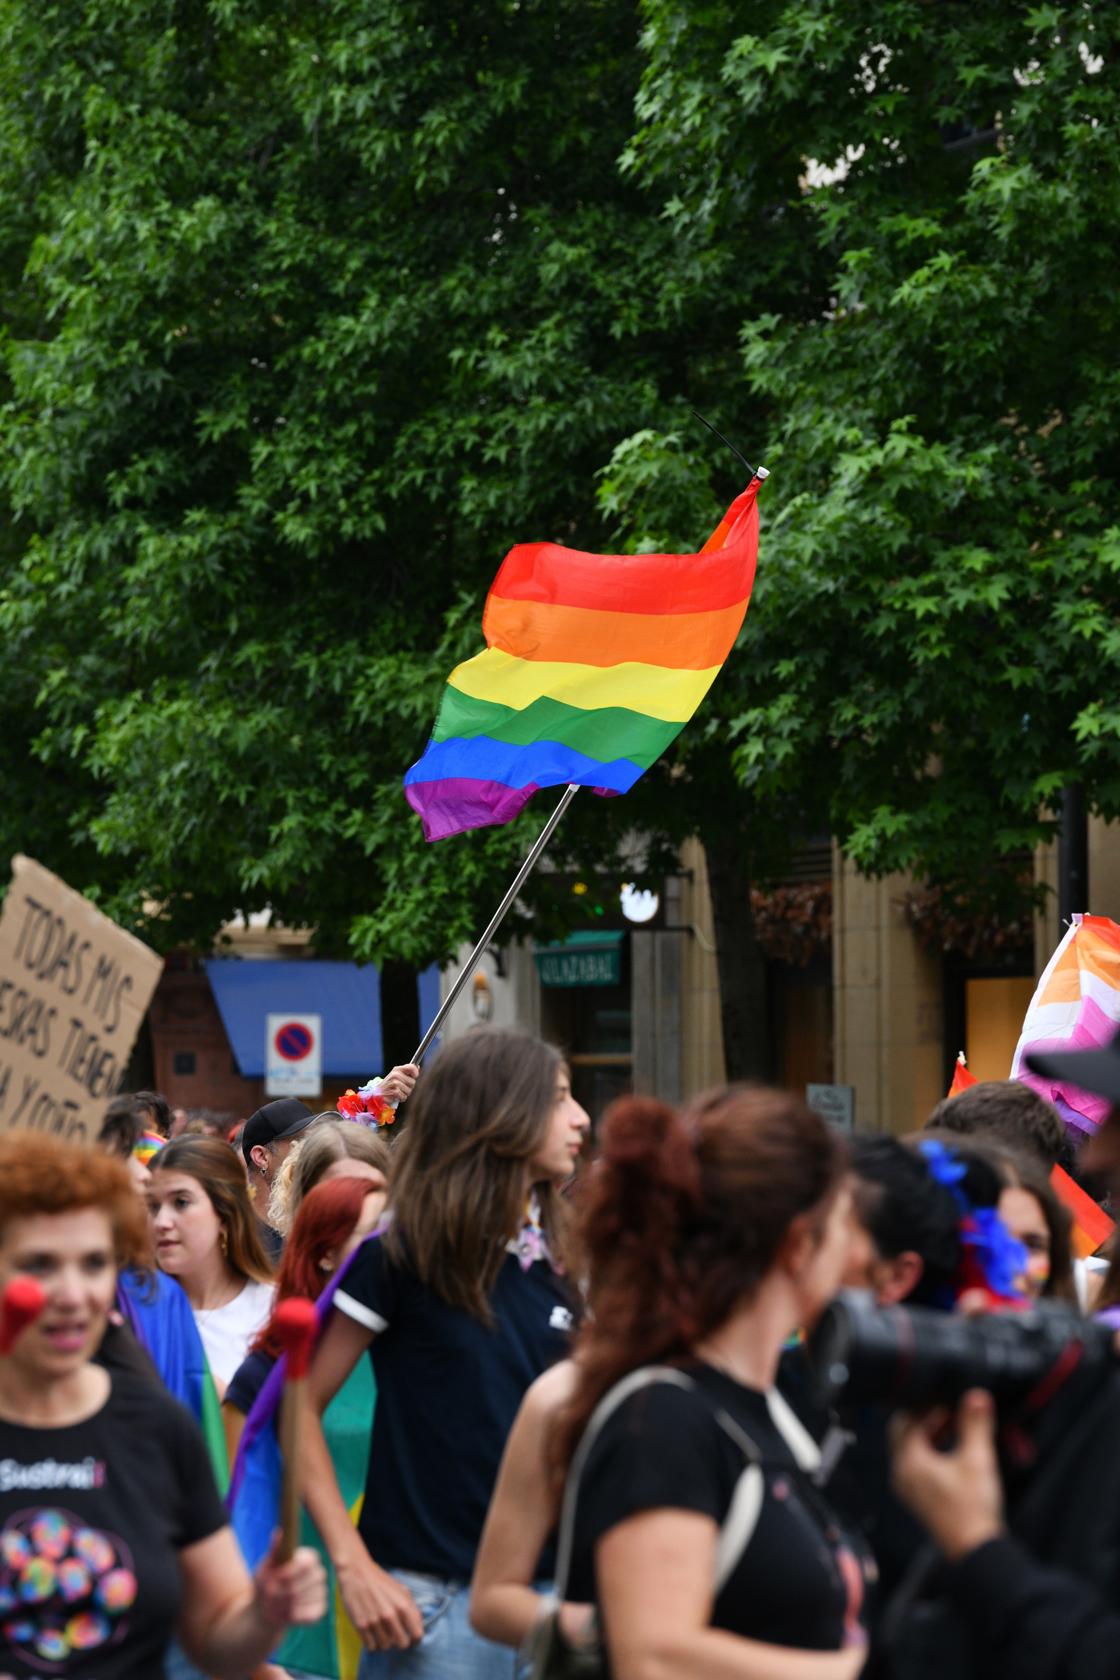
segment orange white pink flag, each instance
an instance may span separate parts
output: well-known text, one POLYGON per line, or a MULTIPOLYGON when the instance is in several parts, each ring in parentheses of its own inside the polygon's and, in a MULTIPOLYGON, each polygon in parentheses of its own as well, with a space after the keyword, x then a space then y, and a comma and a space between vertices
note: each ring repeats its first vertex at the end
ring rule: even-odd
POLYGON ((1109 918, 1076 914, 1041 977, 1027 1012, 1012 1064, 1011 1077, 1027 1083, 1056 1107, 1069 1127, 1081 1138, 1092 1134, 1111 1109, 1109 1100, 1054 1078, 1032 1073, 1024 1063, 1027 1052, 1068 1051, 1101 1048, 1114 1038, 1120 1025, 1120 926, 1109 918))

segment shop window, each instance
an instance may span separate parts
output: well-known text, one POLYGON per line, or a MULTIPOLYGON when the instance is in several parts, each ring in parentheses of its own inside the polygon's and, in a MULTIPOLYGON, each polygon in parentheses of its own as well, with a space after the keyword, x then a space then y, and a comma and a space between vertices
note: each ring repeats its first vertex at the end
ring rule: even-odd
POLYGON ((541 983, 541 1027, 544 1038, 559 1045, 569 1060, 573 1093, 595 1121, 612 1099, 632 1089, 633 1062, 630 935, 616 930, 537 949, 536 957, 541 983))
POLYGON ((831 1083, 833 1079, 833 994, 831 966, 827 956, 822 955, 802 967, 784 963, 771 963, 770 982, 776 1081, 784 1088, 802 1092, 809 1083, 831 1083))
POLYGON ((1013 1056, 1022 1028, 1024 1018, 1037 983, 1032 974, 1022 976, 968 977, 965 981, 965 1042, 969 1070, 979 1080, 1004 1080, 1009 1077, 1013 1056))

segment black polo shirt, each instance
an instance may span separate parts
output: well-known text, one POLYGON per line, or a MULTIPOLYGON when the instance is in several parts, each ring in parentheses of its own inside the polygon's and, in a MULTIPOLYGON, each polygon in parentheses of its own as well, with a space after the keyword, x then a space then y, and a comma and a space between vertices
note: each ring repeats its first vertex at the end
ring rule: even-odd
POLYGON ((570 1292, 545 1260, 523 1269, 516 1255, 507 1253, 490 1299, 494 1322, 489 1326, 434 1294, 406 1267, 390 1260, 378 1235, 364 1243, 332 1304, 375 1334, 370 1350, 378 1391, 366 1491, 358 1529, 373 1558, 382 1566, 406 1569, 464 1582, 469 1580, 502 1453, 525 1390, 550 1365, 568 1354, 572 1317, 570 1292))

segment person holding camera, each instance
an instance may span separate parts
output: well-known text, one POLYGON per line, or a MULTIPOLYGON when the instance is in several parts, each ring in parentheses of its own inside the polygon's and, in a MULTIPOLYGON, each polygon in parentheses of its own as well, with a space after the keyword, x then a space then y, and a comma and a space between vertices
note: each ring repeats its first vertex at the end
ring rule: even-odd
MULTIPOLYGON (((926 1401, 940 1400, 936 1371, 954 1367, 959 1381, 971 1363, 973 1380, 955 1407, 928 1405, 899 1417, 893 1445, 894 1487, 926 1527, 942 1559, 936 1588, 955 1619, 974 1673, 991 1680, 1103 1680, 1116 1674, 1120 1639, 1120 1373, 1111 1331, 1056 1307, 1014 1319, 987 1321, 972 1343, 962 1336, 949 1358, 929 1359, 926 1401)), ((1120 1106, 1120 1036, 1099 1050, 1028 1054, 1031 1071, 1096 1092, 1120 1106)), ((1120 1157, 1120 1118, 1116 1106, 1086 1150, 1092 1168, 1115 1164, 1120 1157)))
MULTIPOLYGON (((853 1237, 842 1281, 846 1291, 860 1291, 880 1309, 916 1305, 951 1314, 960 1291, 965 1249, 961 1231, 965 1208, 990 1212, 998 1205, 1004 1183, 996 1160, 959 1139, 921 1138, 904 1143, 888 1135, 867 1135, 851 1140, 849 1177, 854 1209, 853 1237)), ((805 1344, 783 1352, 778 1386, 821 1445, 826 1462, 832 1466, 827 1485, 828 1498, 847 1524, 865 1537, 873 1552, 878 1572, 877 1613, 888 1603, 928 1541, 919 1522, 892 1492, 888 1428, 890 1412, 883 1396, 871 1392, 856 1400, 842 1392, 831 1396, 819 1379, 805 1344)))
POLYGON ((894 1444, 894 1486, 926 1528, 944 1559, 937 1588, 965 1628, 976 1672, 991 1680, 1114 1680, 1120 1643, 1120 1581, 1115 1428, 1120 1421, 1120 1401, 1113 1381, 1107 1415, 1098 1413, 1097 1420, 1107 1430, 1067 1464, 1063 1489, 1052 1476, 1049 1497, 1035 1505, 1033 1545, 1016 1535, 1009 1526, 997 1439, 997 1410, 989 1393, 970 1389, 952 1417, 955 1445, 948 1451, 938 1444, 951 1417, 944 1409, 900 1418, 894 1444))

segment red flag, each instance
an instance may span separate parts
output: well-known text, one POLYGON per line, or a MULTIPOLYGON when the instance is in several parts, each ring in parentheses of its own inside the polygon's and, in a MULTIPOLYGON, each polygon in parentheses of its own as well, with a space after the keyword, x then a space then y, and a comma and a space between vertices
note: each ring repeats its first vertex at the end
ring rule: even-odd
POLYGON ((948 1098, 954 1097, 980 1082, 970 1073, 966 1066, 963 1051, 958 1056, 950 1088, 947 1094, 948 1098))
POLYGON ((1084 1258, 1097 1252, 1111 1237, 1115 1229, 1114 1221, 1060 1166, 1054 1165, 1050 1178, 1052 1188, 1071 1216, 1073 1223, 1071 1238, 1077 1258, 1084 1258))

